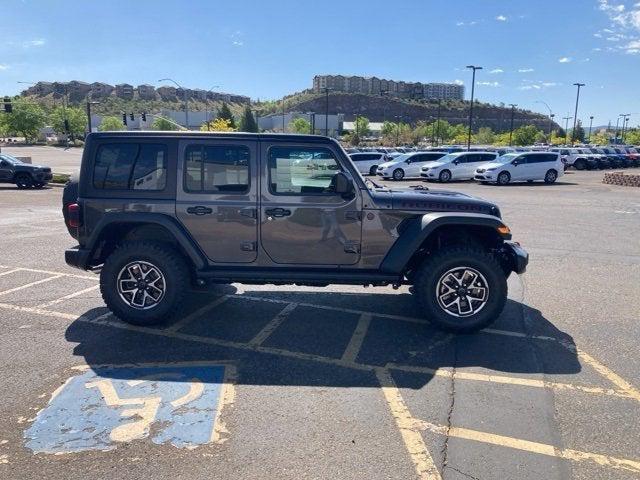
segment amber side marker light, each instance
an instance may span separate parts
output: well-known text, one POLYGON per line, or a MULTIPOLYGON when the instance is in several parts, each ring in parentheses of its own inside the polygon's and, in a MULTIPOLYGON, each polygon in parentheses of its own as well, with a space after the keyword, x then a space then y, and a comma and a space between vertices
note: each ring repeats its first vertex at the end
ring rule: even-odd
POLYGON ((509 235, 511 232, 508 226, 504 225, 500 225, 502 226, 497 227, 497 231, 502 235, 509 235))

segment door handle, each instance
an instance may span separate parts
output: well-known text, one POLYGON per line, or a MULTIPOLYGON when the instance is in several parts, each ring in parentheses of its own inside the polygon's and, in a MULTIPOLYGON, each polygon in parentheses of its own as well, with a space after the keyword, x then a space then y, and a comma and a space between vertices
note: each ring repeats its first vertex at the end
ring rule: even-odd
POLYGON ((195 215, 205 215, 210 214, 213 212, 212 208, 207 207, 203 206, 195 206, 193 207, 188 207, 186 210, 188 214, 195 215))
POLYGON ((287 209, 279 208, 272 208, 274 209, 269 209, 265 210, 266 215, 273 217, 284 217, 289 216, 291 215, 291 211, 287 209))

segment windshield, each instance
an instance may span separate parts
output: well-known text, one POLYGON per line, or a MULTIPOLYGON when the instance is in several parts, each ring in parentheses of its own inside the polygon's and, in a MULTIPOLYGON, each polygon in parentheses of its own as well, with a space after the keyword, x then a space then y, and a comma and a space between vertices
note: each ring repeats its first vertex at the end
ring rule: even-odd
POLYGON ((6 154, 2 154, 1 153, 0 158, 9 162, 9 163, 16 164, 20 164, 24 163, 20 160, 10 155, 6 154))
POLYGON ((506 154, 501 156, 496 158, 496 159, 491 161, 491 163, 502 163, 500 164, 508 163, 512 161, 520 156, 520 154, 516 153, 508 153, 506 154))

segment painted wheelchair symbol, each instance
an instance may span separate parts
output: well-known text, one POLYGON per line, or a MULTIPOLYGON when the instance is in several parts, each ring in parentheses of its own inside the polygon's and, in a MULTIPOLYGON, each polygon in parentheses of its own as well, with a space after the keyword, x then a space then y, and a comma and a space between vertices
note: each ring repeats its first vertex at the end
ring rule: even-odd
POLYGON ((87 450, 111 450, 119 444, 149 438, 156 444, 170 444, 182 448, 191 448, 218 440, 223 426, 217 421, 225 400, 225 388, 231 388, 225 381, 225 371, 229 366, 219 365, 165 365, 152 366, 119 366, 94 368, 70 379, 52 398, 46 408, 39 413, 31 426, 25 433, 26 446, 34 452, 59 453, 75 452, 87 450))

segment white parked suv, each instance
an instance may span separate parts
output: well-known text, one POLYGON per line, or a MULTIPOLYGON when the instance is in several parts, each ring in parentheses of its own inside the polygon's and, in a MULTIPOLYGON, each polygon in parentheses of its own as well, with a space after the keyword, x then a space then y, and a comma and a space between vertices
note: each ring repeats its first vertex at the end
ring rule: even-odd
POLYGON ((452 180, 468 180, 473 179, 477 168, 483 164, 494 160, 499 157, 497 152, 459 152, 446 155, 436 161, 424 165, 421 169, 420 176, 426 179, 443 182, 448 182, 452 180))
POLYGON ((420 177, 421 169, 423 165, 437 160, 446 155, 446 152, 414 152, 401 155, 388 162, 379 165, 377 171, 377 175, 386 178, 391 178, 395 180, 401 180, 404 178, 411 178, 420 177))
POLYGON ((367 175, 375 175, 379 165, 389 161, 391 159, 385 153, 379 152, 365 152, 361 153, 355 153, 349 154, 349 156, 360 173, 367 175))
POLYGON ((524 153, 517 153, 507 154, 497 158, 495 161, 484 164, 477 168, 474 179, 482 183, 496 183, 500 185, 505 185, 514 182, 518 182, 525 181, 529 182, 536 181, 543 181, 546 183, 554 183, 558 178, 564 174, 564 166, 559 152, 528 152, 524 153))
POLYGON ((591 152, 585 148, 552 148, 548 151, 560 154, 562 159, 567 167, 573 167, 578 170, 590 169, 596 162, 591 152))

